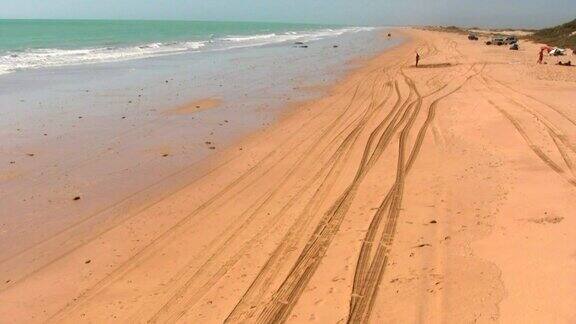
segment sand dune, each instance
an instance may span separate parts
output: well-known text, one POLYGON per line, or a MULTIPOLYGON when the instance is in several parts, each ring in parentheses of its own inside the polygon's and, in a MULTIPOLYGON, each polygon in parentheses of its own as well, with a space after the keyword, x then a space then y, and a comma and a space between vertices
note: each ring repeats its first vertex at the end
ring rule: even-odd
POLYGON ((576 321, 576 217, 576 68, 535 65, 539 45, 523 44, 519 52, 468 41, 463 35, 405 29, 409 42, 369 60, 331 90, 327 97, 304 104, 273 126, 246 139, 212 159, 206 175, 175 192, 122 212, 96 228, 72 227, 0 262, 0 318, 7 322, 140 322, 229 323, 244 322, 393 323, 438 322, 567 323, 576 321), (421 67, 413 67, 415 50, 422 56, 421 67))

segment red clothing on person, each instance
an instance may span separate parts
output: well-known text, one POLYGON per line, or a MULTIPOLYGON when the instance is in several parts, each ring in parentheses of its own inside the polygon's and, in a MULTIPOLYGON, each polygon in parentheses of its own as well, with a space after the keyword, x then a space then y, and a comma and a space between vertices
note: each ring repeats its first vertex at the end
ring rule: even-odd
POLYGON ((542 49, 539 54, 538 64, 542 64, 543 60, 543 56, 544 56, 542 49))

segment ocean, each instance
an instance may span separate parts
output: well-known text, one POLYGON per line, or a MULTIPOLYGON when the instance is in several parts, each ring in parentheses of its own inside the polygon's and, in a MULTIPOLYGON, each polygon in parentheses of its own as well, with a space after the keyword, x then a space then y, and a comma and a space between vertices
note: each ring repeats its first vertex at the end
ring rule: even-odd
POLYGON ((326 25, 249 22, 172 21, 122 21, 100 20, 0 20, 0 75, 21 70, 48 67, 119 61, 197 51, 223 50, 241 47, 259 46, 276 43, 315 40, 368 29, 368 28, 326 25))

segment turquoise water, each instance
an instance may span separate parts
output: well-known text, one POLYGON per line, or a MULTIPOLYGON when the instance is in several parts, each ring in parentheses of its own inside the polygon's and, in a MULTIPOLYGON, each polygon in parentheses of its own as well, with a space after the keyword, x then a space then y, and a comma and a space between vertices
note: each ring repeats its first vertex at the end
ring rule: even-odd
POLYGON ((194 51, 219 50, 253 46, 260 46, 283 42, 308 41, 337 36, 349 32, 355 32, 363 28, 320 25, 247 22, 158 21, 121 21, 99 20, 0 20, 0 75, 25 69, 119 61, 194 51))
POLYGON ((171 42, 198 41, 231 35, 245 36, 272 33, 283 33, 293 31, 306 31, 324 28, 330 28, 335 26, 272 23, 176 21, 120 21, 98 20, 0 20, 0 51, 23 51, 31 49, 51 48, 70 49, 93 47, 140 45, 159 42, 164 43, 171 42))

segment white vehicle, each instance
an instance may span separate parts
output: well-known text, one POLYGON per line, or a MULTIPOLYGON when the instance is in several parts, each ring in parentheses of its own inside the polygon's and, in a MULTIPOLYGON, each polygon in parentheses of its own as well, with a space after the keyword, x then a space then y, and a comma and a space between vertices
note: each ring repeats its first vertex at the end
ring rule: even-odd
POLYGON ((549 53, 549 55, 554 56, 560 56, 565 55, 565 49, 557 48, 553 48, 549 53))

